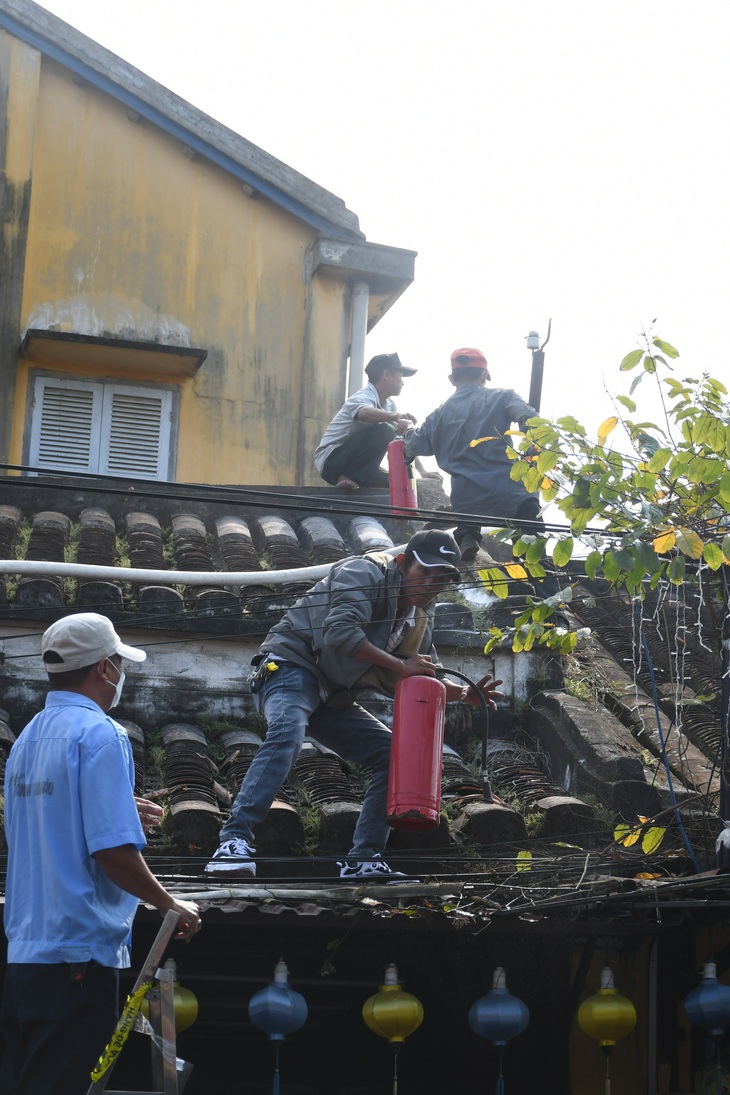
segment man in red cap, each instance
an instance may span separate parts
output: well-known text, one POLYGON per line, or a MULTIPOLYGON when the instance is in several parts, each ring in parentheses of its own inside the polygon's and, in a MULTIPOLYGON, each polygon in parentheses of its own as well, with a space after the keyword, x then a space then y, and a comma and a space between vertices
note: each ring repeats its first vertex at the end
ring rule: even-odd
MULTIPOLYGON (((538 413, 511 389, 486 389, 486 381, 491 380, 486 359, 480 350, 467 347, 452 352, 450 380, 455 390, 448 400, 428 416, 420 427, 407 430, 405 437, 406 454, 411 457, 434 455, 440 468, 451 476, 451 503, 454 511, 483 517, 486 525, 491 517, 512 519, 526 530, 539 534, 545 528, 539 513, 539 496, 525 491, 523 484, 510 479, 511 463, 505 455, 505 434, 515 422, 524 430, 528 419, 538 413), (539 523, 521 526, 523 521, 539 523), (470 443, 483 438, 476 446, 470 443)), ((473 560, 481 544, 481 523, 463 522, 454 531, 464 561, 473 560)))

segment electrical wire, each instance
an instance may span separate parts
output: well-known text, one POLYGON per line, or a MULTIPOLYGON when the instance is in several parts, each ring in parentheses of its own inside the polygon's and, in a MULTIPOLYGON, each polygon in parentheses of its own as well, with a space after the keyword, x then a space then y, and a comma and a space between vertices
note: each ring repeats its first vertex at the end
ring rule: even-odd
MULTIPOLYGON (((673 780, 669 763, 661 721, 654 670, 643 625, 643 620, 639 617, 639 627, 642 646, 647 663, 651 683, 653 704, 664 765, 670 793, 670 799, 678 825, 681 834, 696 872, 701 874, 701 869, 698 864, 692 847, 686 833, 677 804, 673 780)), ((638 614, 641 610, 637 604, 636 609, 638 614)))

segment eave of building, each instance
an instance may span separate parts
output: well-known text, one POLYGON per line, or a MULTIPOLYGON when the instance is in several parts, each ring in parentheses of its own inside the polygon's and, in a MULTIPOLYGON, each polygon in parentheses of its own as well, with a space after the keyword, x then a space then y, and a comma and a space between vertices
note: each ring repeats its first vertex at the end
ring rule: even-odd
POLYGON ((258 193, 320 232, 338 239, 365 241, 356 215, 347 208, 342 200, 223 125, 30 0, 0 0, 0 27, 66 68, 90 84, 121 102, 131 111, 178 139, 188 148, 239 179, 247 193, 258 193))
POLYGON ((353 281, 364 281, 368 283, 370 300, 369 304, 368 329, 369 331, 390 308, 413 280, 416 252, 409 250, 371 243, 320 237, 312 248, 312 273, 326 276, 345 277, 353 281))
POLYGON ((81 364, 102 365, 110 371, 128 369, 131 363, 140 370, 146 369, 161 377, 193 377, 207 357, 207 350, 145 341, 92 336, 70 332, 31 329, 26 332, 20 348, 20 357, 30 358, 39 363, 49 362, 57 366, 76 367, 81 364))

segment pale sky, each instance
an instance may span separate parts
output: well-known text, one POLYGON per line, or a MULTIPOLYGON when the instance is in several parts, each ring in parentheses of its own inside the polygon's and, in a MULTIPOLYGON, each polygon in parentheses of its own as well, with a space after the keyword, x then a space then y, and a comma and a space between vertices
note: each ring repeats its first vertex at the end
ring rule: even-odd
POLYGON ((463 0, 372 0, 366 5, 343 0, 48 0, 44 6, 209 114, 344 199, 370 241, 417 250, 415 282, 368 337, 365 356, 396 349, 404 363, 421 371, 405 388, 399 405, 421 417, 451 393, 447 382, 449 354, 456 346, 479 346, 489 358, 493 384, 529 393, 530 356, 523 339, 531 327, 545 336, 549 316, 554 330, 546 352, 543 414, 574 414, 592 430, 612 411, 603 387, 624 391, 617 366, 642 327, 657 317, 656 333, 680 349, 679 375, 695 375, 704 370, 728 380, 724 341, 729 291, 728 76, 730 5, 726 0, 463 0))

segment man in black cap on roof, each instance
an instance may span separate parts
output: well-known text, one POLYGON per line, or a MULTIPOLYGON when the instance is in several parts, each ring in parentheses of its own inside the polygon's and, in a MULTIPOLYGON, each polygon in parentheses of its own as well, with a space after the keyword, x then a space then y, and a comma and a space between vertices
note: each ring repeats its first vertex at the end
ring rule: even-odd
MULTIPOLYGON (((301 749, 305 734, 342 757, 370 769, 370 780, 347 859, 339 867, 343 880, 380 881, 398 878, 382 857, 389 831, 386 816, 386 804, 391 734, 388 728, 355 701, 357 689, 370 688, 392 694, 399 679, 415 675, 436 676, 432 645, 433 620, 437 596, 459 577, 460 552, 451 534, 431 529, 416 533, 397 557, 374 553, 337 562, 327 575, 293 605, 265 639, 255 663, 258 667, 251 684, 255 704, 267 722, 266 738, 252 761, 220 837, 221 844, 206 868, 206 873, 225 877, 256 874, 254 829, 266 816, 274 798, 301 749)), ((447 700, 479 703, 474 690, 446 680, 447 700)), ((493 707, 494 688, 501 683, 487 674, 476 686, 493 707)))
POLYGON ((403 378, 413 376, 417 370, 403 366, 397 353, 376 355, 365 368, 369 383, 349 397, 328 426, 314 454, 314 463, 322 478, 330 484, 339 488, 354 491, 362 487, 389 487, 388 473, 380 467, 390 441, 417 422, 413 414, 398 412, 392 397, 399 395, 403 386, 403 378))

